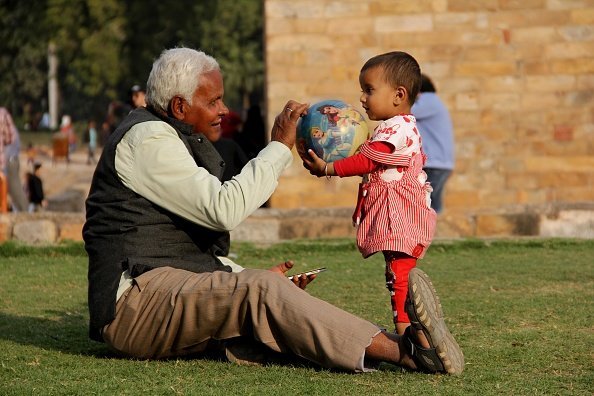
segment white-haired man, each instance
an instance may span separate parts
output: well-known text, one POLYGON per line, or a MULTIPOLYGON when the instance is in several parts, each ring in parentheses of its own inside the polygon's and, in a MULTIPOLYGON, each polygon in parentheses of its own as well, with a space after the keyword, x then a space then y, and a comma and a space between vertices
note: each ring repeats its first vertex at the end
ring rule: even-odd
POLYGON ((276 188, 280 174, 292 161, 291 150, 295 144, 297 119, 307 111, 307 105, 290 100, 276 118, 271 133, 271 142, 230 181, 220 182, 224 163, 210 142, 217 140, 221 133, 221 118, 229 112, 223 101, 223 77, 215 59, 201 52, 187 48, 165 50, 154 64, 147 82, 147 108, 134 109, 110 137, 98 163, 87 202, 87 218, 83 233, 89 260, 90 336, 129 357, 158 359, 200 353, 234 340, 263 345, 270 350, 304 358, 323 366, 363 372, 368 361, 386 361, 421 370, 456 373, 462 371, 461 352, 455 348, 428 278, 419 271, 413 283, 411 310, 420 317, 431 317, 433 324, 419 319, 419 328, 433 339, 433 349, 421 349, 413 333, 403 338, 383 332, 377 326, 307 294, 303 289, 315 277, 301 277, 292 283, 283 275, 293 265, 289 261, 268 270, 244 269, 225 257, 229 249, 229 232, 263 204, 276 188))

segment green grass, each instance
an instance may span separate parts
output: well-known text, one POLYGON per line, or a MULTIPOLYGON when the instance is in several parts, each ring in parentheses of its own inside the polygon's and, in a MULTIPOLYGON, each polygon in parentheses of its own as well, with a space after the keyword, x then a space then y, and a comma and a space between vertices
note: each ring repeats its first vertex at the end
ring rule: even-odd
MULTIPOLYGON (((8 243, 0 246, 0 395, 38 394, 43 395, 71 394, 184 395, 221 394, 282 395, 384 395, 393 394, 478 395, 593 395, 594 385, 594 241, 560 240, 539 240, 490 242, 470 240, 447 243, 435 243, 419 266, 430 275, 441 297, 448 323, 464 351, 467 364, 463 375, 456 377, 406 372, 387 366, 382 370, 365 374, 352 374, 311 367, 273 365, 265 367, 238 366, 213 359, 146 361, 118 359, 105 346, 87 339, 86 258, 81 244, 64 245, 53 248, 31 248, 8 243)), ((234 245, 232 251, 238 255, 237 262, 247 266, 265 268, 289 258, 296 262, 295 272, 324 265, 330 269, 307 288, 310 293, 374 322, 388 326, 390 314, 387 292, 383 285, 383 260, 377 255, 363 261, 352 241, 298 241, 261 248, 246 244, 234 245)))

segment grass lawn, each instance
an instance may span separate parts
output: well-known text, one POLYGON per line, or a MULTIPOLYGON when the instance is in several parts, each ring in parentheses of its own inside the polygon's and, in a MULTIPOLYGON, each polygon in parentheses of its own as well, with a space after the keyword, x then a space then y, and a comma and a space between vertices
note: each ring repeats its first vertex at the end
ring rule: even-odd
MULTIPOLYGON (((562 240, 436 242, 418 265, 430 275, 439 293, 451 330, 466 354, 466 370, 461 376, 431 375, 407 372, 388 365, 373 373, 353 374, 312 367, 272 365, 264 367, 239 366, 214 359, 139 361, 116 358, 104 345, 87 339, 86 256, 80 243, 49 248, 23 247, 9 243, 0 246, 0 395, 112 394, 141 395, 399 395, 593 395, 594 388, 594 241, 562 240)), ((261 248, 246 244, 232 245, 238 263, 251 267, 266 268, 288 258, 296 262, 295 272, 324 265, 330 269, 307 288, 310 293, 376 323, 390 326, 389 300, 384 285, 383 262, 379 254, 363 261, 351 240, 297 241, 261 248)))

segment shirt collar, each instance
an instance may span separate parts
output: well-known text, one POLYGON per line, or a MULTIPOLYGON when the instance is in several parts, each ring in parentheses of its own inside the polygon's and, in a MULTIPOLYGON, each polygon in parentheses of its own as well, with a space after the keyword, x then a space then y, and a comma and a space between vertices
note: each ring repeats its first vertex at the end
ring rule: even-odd
POLYGON ((184 134, 189 136, 194 134, 193 126, 177 119, 168 116, 163 114, 152 107, 147 105, 146 109, 154 115, 161 119, 163 121, 173 126, 177 130, 184 134))

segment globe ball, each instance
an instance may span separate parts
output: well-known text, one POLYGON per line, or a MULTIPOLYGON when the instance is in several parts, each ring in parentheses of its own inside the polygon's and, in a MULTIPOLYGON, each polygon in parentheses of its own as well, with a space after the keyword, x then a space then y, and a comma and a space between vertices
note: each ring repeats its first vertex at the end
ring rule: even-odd
POLYGON ((352 106, 340 100, 328 99, 316 103, 310 106, 307 114, 300 119, 297 126, 297 151, 302 159, 312 159, 307 152, 310 149, 326 162, 333 162, 351 156, 357 152, 359 148, 369 137, 369 130, 364 116, 352 106))

